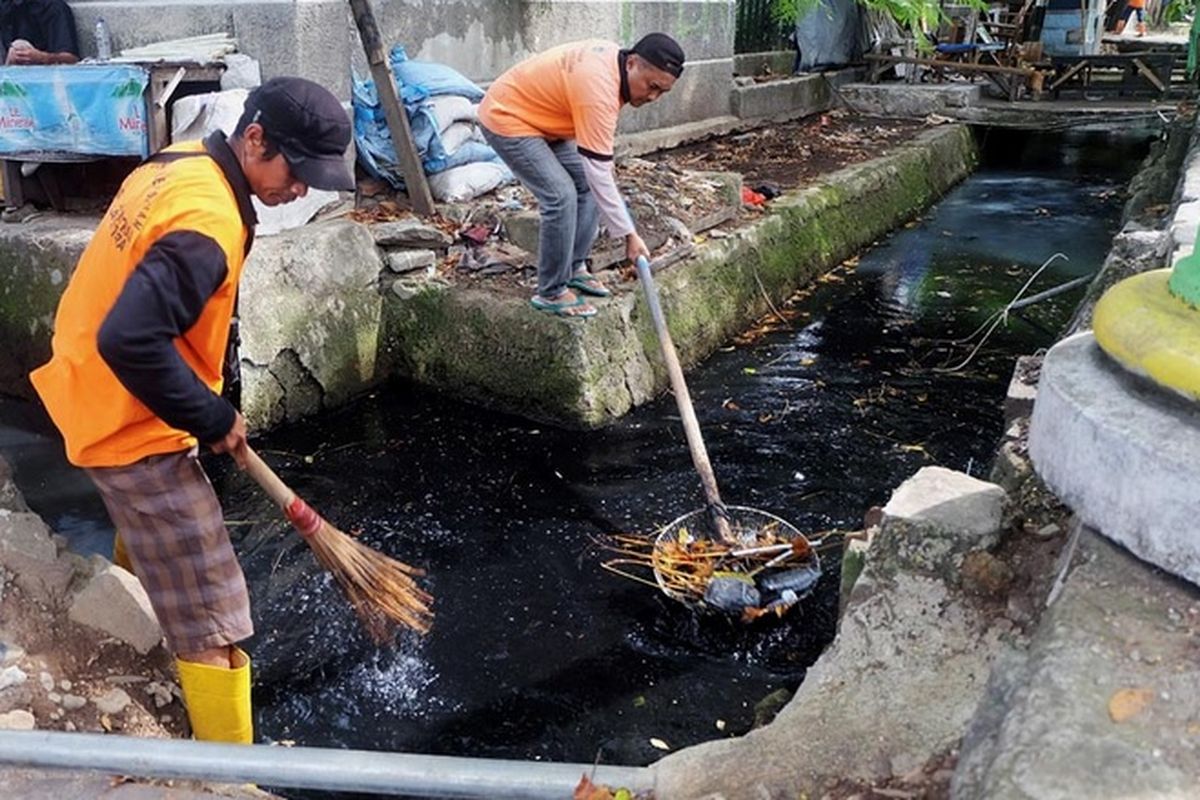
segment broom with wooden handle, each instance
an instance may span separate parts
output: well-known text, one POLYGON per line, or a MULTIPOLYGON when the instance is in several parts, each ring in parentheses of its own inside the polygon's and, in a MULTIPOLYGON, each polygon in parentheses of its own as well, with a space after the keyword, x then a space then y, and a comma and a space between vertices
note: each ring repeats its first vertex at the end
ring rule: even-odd
POLYGON ((309 545, 321 565, 333 574, 361 621, 375 641, 382 644, 390 640, 395 625, 405 626, 423 634, 430 629, 433 615, 429 608, 432 597, 417 585, 414 578, 424 575, 424 571, 397 561, 365 545, 331 525, 284 483, 250 447, 245 445, 245 471, 263 488, 309 545))

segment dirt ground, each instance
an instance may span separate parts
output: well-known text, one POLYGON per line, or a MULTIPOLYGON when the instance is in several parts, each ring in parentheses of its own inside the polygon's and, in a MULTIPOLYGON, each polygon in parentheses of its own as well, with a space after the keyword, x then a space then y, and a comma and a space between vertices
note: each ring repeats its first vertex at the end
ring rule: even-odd
POLYGON ((843 110, 834 110, 797 121, 755 129, 665 151, 649 157, 652 161, 669 163, 678 168, 692 170, 735 171, 742 174, 747 186, 754 188, 765 183, 773 183, 786 190, 800 187, 828 173, 881 155, 894 145, 906 141, 929 126, 925 122, 877 118, 859 115, 843 110))
MULTIPOLYGON (((615 167, 618 185, 628 202, 655 260, 678 258, 702 234, 716 229, 715 236, 769 211, 771 199, 779 193, 799 188, 839 169, 877 157, 929 126, 923 122, 864 117, 844 110, 835 110, 809 118, 718 137, 643 157, 621 159, 615 167), (764 198, 738 197, 715 173, 738 173, 745 188, 761 192, 764 198)), ((440 280, 509 294, 529 295, 536 285, 535 256, 513 241, 506 228, 512 215, 535 215, 537 203, 527 188, 514 184, 497 190, 433 222, 457 241, 435 269, 440 280)), ((601 236, 593 251, 593 270, 611 285, 631 284, 635 276, 631 268, 617 269, 624 257, 622 244, 601 236)), ((411 215, 406 203, 379 187, 350 216, 361 222, 381 222, 411 215)))
POLYGON ((181 737, 187 735, 186 715, 173 680, 173 667, 169 656, 161 646, 142 657, 127 645, 67 620, 65 608, 53 608, 27 597, 5 574, 0 597, 0 643, 17 643, 24 654, 6 649, 0 655, 4 667, 15 665, 27 676, 24 682, 0 692, 0 714, 18 710, 30 711, 35 717, 38 729, 120 733, 145 737, 181 737), (96 701, 108 709, 122 704, 120 690, 129 700, 119 711, 103 711, 96 701), (67 698, 81 698, 86 701, 80 708, 72 707, 78 702, 67 698))

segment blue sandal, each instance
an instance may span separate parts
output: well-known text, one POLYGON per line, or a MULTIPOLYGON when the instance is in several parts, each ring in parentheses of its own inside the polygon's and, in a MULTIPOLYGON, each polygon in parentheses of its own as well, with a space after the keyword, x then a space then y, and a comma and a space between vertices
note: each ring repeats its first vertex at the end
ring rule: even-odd
POLYGON ((599 279, 590 274, 581 274, 573 277, 567 282, 566 286, 576 289, 585 294, 597 297, 609 297, 612 293, 599 279))
POLYGON ((588 303, 581 297, 575 296, 568 298, 564 296, 554 300, 547 300, 538 296, 536 296, 529 301, 533 308, 562 317, 593 317, 597 312, 596 308, 588 303))

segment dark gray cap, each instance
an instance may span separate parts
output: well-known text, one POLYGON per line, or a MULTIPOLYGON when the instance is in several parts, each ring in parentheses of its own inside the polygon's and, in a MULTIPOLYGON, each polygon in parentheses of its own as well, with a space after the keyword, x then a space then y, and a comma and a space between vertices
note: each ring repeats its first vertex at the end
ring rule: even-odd
POLYGON ((666 34, 660 33, 652 33, 643 37, 630 50, 652 65, 670 74, 675 78, 679 78, 683 70, 685 58, 682 48, 673 38, 666 34))
POLYGON ((251 90, 246 102, 246 112, 252 112, 251 120, 262 125, 268 141, 278 146, 288 163, 293 175, 311 188, 329 190, 354 190, 356 185, 353 174, 344 157, 352 137, 352 129, 349 117, 335 96, 319 84, 299 77, 276 77, 251 90))

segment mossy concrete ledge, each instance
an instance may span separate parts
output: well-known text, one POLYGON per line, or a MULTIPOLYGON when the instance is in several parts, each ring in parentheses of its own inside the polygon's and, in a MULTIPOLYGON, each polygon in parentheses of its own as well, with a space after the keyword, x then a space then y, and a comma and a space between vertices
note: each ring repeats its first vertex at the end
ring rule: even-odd
MULTIPOLYGON (((258 237, 244 269, 240 297, 241 336, 242 408, 249 426, 261 429, 296 420, 343 403, 383 378, 377 360, 383 302, 378 285, 383 259, 367 227, 344 219, 310 224, 279 235, 258 237)), ((33 398, 27 372, 49 358, 54 313, 72 272, 98 221, 94 218, 48 215, 25 223, 0 226, 0 342, 0 395, 33 398)))
POLYGON ((33 391, 27 377, 29 371, 49 358, 54 316, 62 293, 98 221, 93 217, 64 217, 52 216, 34 219, 18 224, 0 224, 0 339, 4 351, 0 356, 0 394, 31 398, 33 391))
MULTIPOLYGON (((667 379, 642 293, 634 287, 598 304, 601 313, 587 321, 562 319, 531 310, 525 297, 430 283, 399 291, 386 301, 382 333, 390 370, 457 396, 495 408, 572 427, 595 428, 611 422, 665 390, 667 379)), ((672 335, 684 365, 693 365, 769 310, 766 298, 777 304, 811 279, 914 216, 971 172, 977 160, 977 146, 967 127, 954 125, 930 130, 885 156, 832 173, 819 183, 776 199, 767 216, 739 229, 735 236, 707 241, 688 258, 658 272, 657 279, 672 335)))

